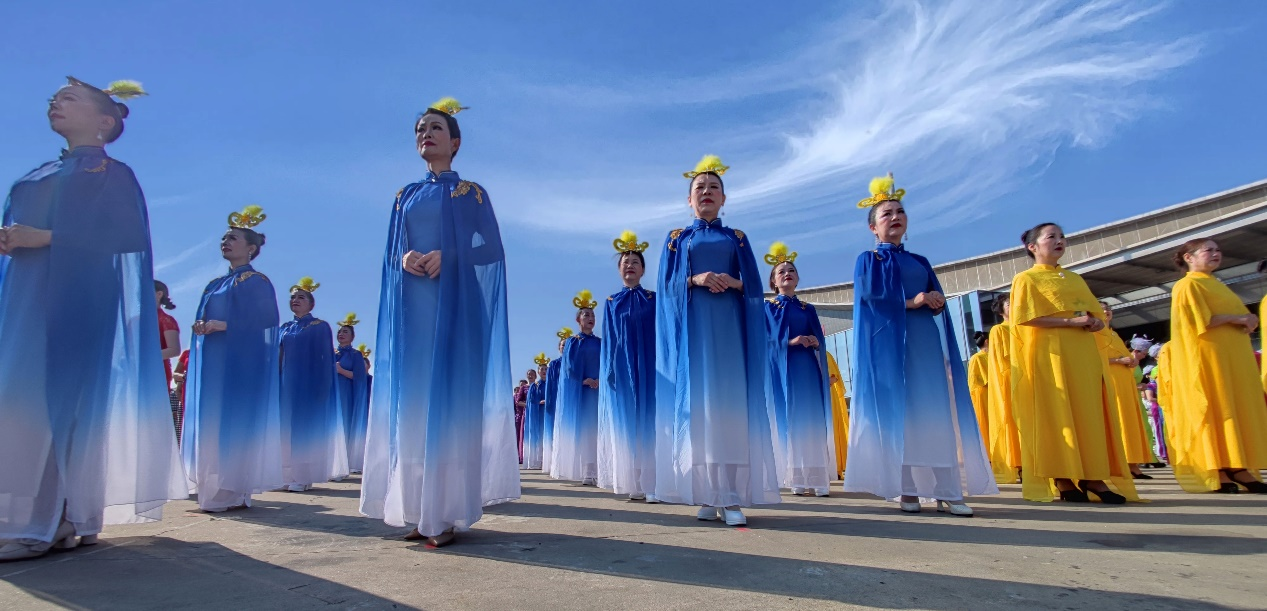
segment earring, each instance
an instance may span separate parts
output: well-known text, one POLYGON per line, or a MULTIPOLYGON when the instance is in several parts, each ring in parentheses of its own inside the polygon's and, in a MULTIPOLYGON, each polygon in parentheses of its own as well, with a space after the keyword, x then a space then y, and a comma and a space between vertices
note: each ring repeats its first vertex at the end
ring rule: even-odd
POLYGON ((103 141, 103 135, 100 130, 96 135, 96 139, 99 141, 103 141))

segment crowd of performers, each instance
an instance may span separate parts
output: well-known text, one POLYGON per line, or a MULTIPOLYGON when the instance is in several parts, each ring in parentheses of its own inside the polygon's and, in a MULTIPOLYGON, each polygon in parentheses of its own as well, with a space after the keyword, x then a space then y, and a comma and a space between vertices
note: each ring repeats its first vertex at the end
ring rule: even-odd
POLYGON ((798 298, 797 253, 775 242, 760 269, 751 236, 722 222, 725 164, 709 155, 686 174, 693 223, 667 232, 654 291, 642 287, 648 244, 627 231, 614 241, 620 290, 604 299, 601 335, 596 332, 598 301, 586 290, 573 299, 579 330, 563 329, 554 360, 541 353, 521 388, 512 387, 509 362, 505 254, 489 193, 451 169, 461 145, 458 102, 448 97, 424 110, 412 127, 427 174, 396 193, 383 261, 373 389, 369 350, 354 348, 355 314, 332 325, 314 316, 318 283, 306 277, 289 289, 291 319, 282 323, 273 285, 254 265, 265 244, 258 205, 233 213, 219 247, 230 271, 210 282, 200 299, 190 350, 182 356, 167 290, 154 280, 147 210, 133 171, 104 152, 123 132, 128 99, 146 94, 137 83, 120 81, 103 90, 73 78, 50 98, 47 117, 68 148, 15 183, 4 206, 0 245, 0 355, 0 465, 0 560, 14 560, 95 542, 104 524, 159 520, 163 504, 195 493, 201 510, 215 512, 250 507, 253 494, 280 489, 298 491, 361 471, 360 513, 409 530, 404 538, 442 547, 480 519, 485 507, 520 497, 520 466, 643 501, 697 506, 699 519, 743 525, 745 506, 780 503, 781 490, 822 497, 843 473, 843 489, 894 500, 902 512, 919 512, 925 503, 955 515, 972 516, 964 497, 998 493, 998 484, 1021 482, 1027 500, 1118 504, 1135 500, 1139 466, 1164 456, 1187 492, 1266 492, 1259 470, 1267 465, 1267 375, 1259 371, 1249 339, 1259 321, 1213 273, 1222 261, 1216 242, 1194 239, 1175 254, 1186 274, 1173 288, 1171 339, 1156 351, 1148 382, 1136 370, 1150 347, 1134 340, 1129 347, 1107 326, 1112 314, 1077 274, 1059 267, 1066 243, 1060 226, 1042 222, 1021 237, 1033 267, 1017 275, 995 326, 965 368, 937 278, 927 259, 905 249, 909 220, 891 176, 874 180, 862 207, 876 242, 854 264, 855 338, 850 403, 814 307, 798 298), (1140 384, 1152 405, 1141 411, 1140 384), (180 355, 175 373, 162 363, 180 355))

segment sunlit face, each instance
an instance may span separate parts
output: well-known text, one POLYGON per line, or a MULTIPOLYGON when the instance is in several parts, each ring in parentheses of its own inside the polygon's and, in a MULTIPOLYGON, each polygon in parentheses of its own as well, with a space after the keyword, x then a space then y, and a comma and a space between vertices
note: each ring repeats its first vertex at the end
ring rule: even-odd
POLYGON ((566 339, 560 339, 558 346, 558 349, 559 353, 563 353, 566 342, 566 339))
POLYGON ((546 379, 548 370, 548 365, 540 365, 538 368, 538 374, 539 378, 543 380, 546 379))
POLYGON ((1216 270, 1220 267, 1222 260, 1222 253, 1217 243, 1210 239, 1195 251, 1184 255, 1184 259, 1188 266, 1189 270, 1201 272, 1211 272, 1216 270))
POLYGON ((527 372, 528 384, 535 384, 537 377, 537 372, 534 370, 530 370, 527 372))
POLYGON ((1005 319, 1010 319, 1011 308, 1011 304, 1010 299, 1006 299, 1003 304, 1003 314, 1005 319))
POLYGON ((798 285, 799 281, 799 275, 793 263, 788 262, 783 262, 774 268, 774 279, 776 288, 782 291, 794 291, 798 285))
POLYGON ((348 346, 354 339, 354 332, 349 327, 345 326, 344 327, 340 327, 336 335, 336 341, 342 346, 348 346))
POLYGON ((900 243, 902 238, 906 231, 908 223, 907 215, 902 204, 896 201, 887 201, 877 205, 874 216, 874 221, 870 226, 871 230, 881 242, 900 243))
POLYGON ((1113 312, 1112 307, 1106 304, 1101 303, 1102 308, 1104 312, 1106 325, 1113 320, 1113 312))
POLYGON ((1047 225, 1039 229, 1039 235, 1033 244, 1027 244, 1027 249, 1034 254, 1036 259, 1058 259, 1063 256, 1066 248, 1066 241, 1062 229, 1056 225, 1047 225))
POLYGON ((447 121, 443 116, 432 113, 423 116, 416 124, 416 144, 417 150, 422 158, 427 161, 450 161, 456 153, 460 146, 460 139, 452 138, 447 121))
POLYGON ((622 279, 627 285, 632 286, 640 283, 645 271, 642 261, 638 256, 630 253, 625 253, 621 255, 618 267, 622 279))
POLYGON ((297 317, 301 317, 305 316, 311 312, 313 308, 313 301, 311 295, 305 291, 301 290, 293 290, 290 295, 289 306, 291 310, 297 317))
POLYGON ((105 134, 112 130, 115 124, 115 119, 100 112, 84 88, 76 85, 67 85, 58 90, 50 100, 47 113, 52 130, 66 138, 81 137, 88 135, 105 134))
POLYGON ((721 181, 718 177, 711 174, 702 174, 697 176, 692 180, 690 193, 688 201, 696 217, 708 220, 716 219, 726 200, 721 181))
POLYGON ((576 321, 580 325, 582 332, 587 333, 591 332, 595 325, 595 315, 594 310, 586 308, 578 310, 576 321))
POLYGON ((222 238, 220 245, 222 256, 229 261, 234 261, 249 260, 256 247, 250 244, 246 241, 245 236, 240 230, 234 229, 229 229, 222 238))

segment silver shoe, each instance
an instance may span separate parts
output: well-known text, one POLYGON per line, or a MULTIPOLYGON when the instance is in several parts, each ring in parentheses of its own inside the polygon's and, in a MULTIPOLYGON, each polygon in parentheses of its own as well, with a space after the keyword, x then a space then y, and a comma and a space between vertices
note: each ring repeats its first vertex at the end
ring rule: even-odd
POLYGON ((966 517, 974 517, 974 511, 962 501, 949 501, 937 500, 937 512, 948 512, 952 515, 966 517), (943 505, 947 508, 943 510, 943 505))
POLYGON ((703 506, 697 513, 697 519, 707 521, 714 521, 719 519, 719 509, 715 507, 703 506))
POLYGON ((734 509, 726 508, 723 511, 725 523, 730 526, 746 526, 746 518, 739 507, 735 505, 734 509))
POLYGON ((921 507, 920 503, 916 502, 912 503, 903 502, 899 502, 899 507, 902 512, 911 513, 921 513, 921 507))

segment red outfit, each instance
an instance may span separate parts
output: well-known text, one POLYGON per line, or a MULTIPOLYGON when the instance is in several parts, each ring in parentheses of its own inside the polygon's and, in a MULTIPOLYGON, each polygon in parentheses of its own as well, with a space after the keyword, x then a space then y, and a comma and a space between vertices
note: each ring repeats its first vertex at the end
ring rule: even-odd
MULTIPOLYGON (((158 311, 158 317, 160 333, 161 348, 165 351, 169 347, 165 338, 165 331, 179 331, 179 326, 175 318, 165 312, 160 308, 158 311)), ((163 359, 169 391, 173 380, 170 359, 163 359)))

